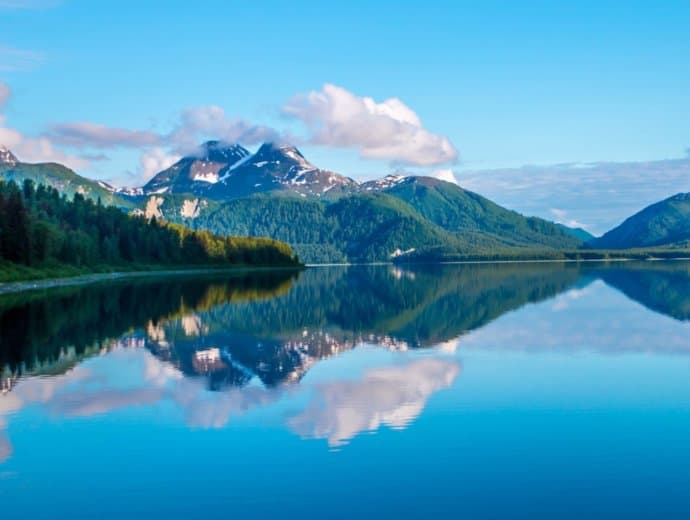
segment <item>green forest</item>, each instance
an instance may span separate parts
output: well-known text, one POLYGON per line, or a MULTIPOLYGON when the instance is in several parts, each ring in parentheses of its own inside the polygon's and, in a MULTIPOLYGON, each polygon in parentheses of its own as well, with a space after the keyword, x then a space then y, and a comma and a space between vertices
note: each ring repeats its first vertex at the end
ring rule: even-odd
POLYGON ((43 273, 61 272, 61 267, 93 272, 104 267, 161 266, 229 267, 234 266, 291 266, 300 263, 288 244, 266 238, 222 237, 203 231, 193 231, 183 226, 125 214, 118 208, 102 205, 99 198, 96 202, 77 193, 70 199, 53 188, 25 180, 21 186, 13 182, 0 182, 0 279, 36 277, 43 273))

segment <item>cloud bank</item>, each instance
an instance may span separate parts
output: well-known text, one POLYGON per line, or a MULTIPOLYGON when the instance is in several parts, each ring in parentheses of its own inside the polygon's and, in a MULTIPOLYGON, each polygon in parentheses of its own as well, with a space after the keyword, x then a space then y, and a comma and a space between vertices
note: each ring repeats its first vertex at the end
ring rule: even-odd
POLYGON ((563 164, 487 170, 462 171, 457 173, 460 184, 465 188, 479 193, 500 204, 523 213, 576 224, 595 234, 600 234, 619 224, 627 217, 649 205, 680 192, 690 192, 690 156, 680 158, 638 162, 606 162, 563 164))
POLYGON ((152 131, 133 130, 111 127, 105 125, 86 122, 69 122, 52 125, 45 135, 55 143, 76 148, 91 148, 142 147, 160 144, 161 137, 152 131))

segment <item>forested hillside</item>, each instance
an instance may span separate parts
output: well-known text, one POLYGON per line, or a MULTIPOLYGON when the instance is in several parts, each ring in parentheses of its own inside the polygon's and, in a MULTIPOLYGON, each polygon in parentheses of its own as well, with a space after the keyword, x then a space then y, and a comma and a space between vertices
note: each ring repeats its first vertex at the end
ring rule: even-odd
POLYGON ((292 196, 272 195, 263 195, 229 201, 207 217, 198 219, 194 224, 196 228, 213 230, 222 233, 257 236, 268 236, 290 243, 304 262, 362 262, 391 260, 397 250, 408 250, 444 244, 457 250, 485 252, 501 247, 500 242, 492 237, 469 230, 459 234, 448 232, 424 218, 411 206, 405 202, 383 193, 374 193, 343 197, 331 203, 292 196))
POLYGON ((0 160, 0 178, 20 182, 27 179, 54 187, 70 198, 77 194, 93 201, 115 206, 126 212, 217 234, 262 237, 287 242, 303 261, 311 263, 391 261, 406 252, 442 250, 453 257, 494 258, 553 255, 554 251, 578 249, 589 236, 582 238, 569 229, 543 219, 523 216, 449 182, 429 177, 389 175, 381 179, 361 183, 337 173, 318 168, 293 146, 265 143, 253 154, 237 144, 209 141, 167 169, 158 173, 146 186, 117 189, 101 181, 93 181, 57 164, 25 164, 8 151, 4 165, 0 160))
POLYGON ((591 241, 589 245, 594 248, 625 249, 625 248, 666 246, 687 248, 690 241, 690 193, 680 193, 651 205, 630 217, 617 227, 609 231, 601 237, 591 241))
POLYGON ((95 201, 100 198, 103 205, 113 205, 125 209, 131 209, 136 206, 135 202, 114 192, 113 188, 102 182, 89 179, 79 175, 72 170, 63 165, 55 163, 30 164, 20 162, 0 163, 0 179, 8 182, 13 181, 21 186, 25 180, 31 180, 37 185, 42 184, 52 187, 71 198, 75 194, 80 194, 95 201))
POLYGON ((5 263, 38 268, 53 265, 84 267, 103 265, 120 266, 129 264, 172 265, 293 265, 299 263, 288 245, 271 239, 259 238, 220 237, 204 231, 192 231, 182 226, 160 222, 155 219, 128 215, 114 207, 106 207, 77 193, 70 199, 55 189, 26 180, 20 188, 15 182, 0 182, 0 259, 5 263))

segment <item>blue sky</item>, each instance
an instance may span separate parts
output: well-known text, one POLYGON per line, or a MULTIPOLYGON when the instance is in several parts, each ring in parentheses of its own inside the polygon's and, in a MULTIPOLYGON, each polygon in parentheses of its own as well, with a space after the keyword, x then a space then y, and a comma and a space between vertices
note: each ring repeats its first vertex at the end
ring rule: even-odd
POLYGON ((62 159, 86 175, 133 185, 184 151, 191 141, 219 134, 242 137, 251 150, 267 135, 295 141, 312 162, 362 180, 399 170, 448 176, 449 169, 461 184, 524 212, 581 223, 600 232, 630 211, 690 186, 684 183, 690 168, 660 178, 669 159, 683 159, 690 144, 690 7, 687 2, 350 2, 336 7, 320 2, 108 2, 65 0, 0 0, 0 81, 7 88, 0 92, 0 135, 25 160, 62 159), (580 165, 538 175, 519 166, 592 162, 616 163, 593 176, 587 200, 558 199, 561 178, 577 187, 580 165), (635 192, 626 192, 620 164, 654 161, 648 170, 636 168, 635 192), (619 192, 620 208, 606 211, 612 190, 619 192), (544 203, 527 204, 530 192, 544 203), (501 174, 482 171, 501 168, 501 174))

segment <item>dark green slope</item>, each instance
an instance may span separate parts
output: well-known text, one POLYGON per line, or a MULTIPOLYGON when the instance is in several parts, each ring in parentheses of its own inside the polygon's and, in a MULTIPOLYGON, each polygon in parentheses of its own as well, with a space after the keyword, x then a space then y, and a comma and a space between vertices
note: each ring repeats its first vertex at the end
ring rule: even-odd
POLYGON ((597 238, 586 230, 580 227, 570 227, 560 223, 555 224, 568 234, 576 238, 582 242, 585 243, 597 238))
POLYGON ((449 231, 464 234, 468 232, 479 232, 488 234, 505 246, 524 246, 544 248, 573 249, 578 247, 584 242, 556 224, 536 217, 525 217, 514 211, 508 210, 477 194, 463 189, 455 184, 429 177, 409 177, 384 191, 384 192, 411 204, 423 217, 449 231))
POLYGON ((332 203, 298 197, 265 195, 229 201, 209 217, 195 221, 195 227, 208 229, 214 232, 255 236, 268 236, 287 242, 293 246, 304 262, 380 261, 389 260, 397 250, 402 251, 445 244, 459 249, 486 250, 499 245, 495 239, 471 232, 461 237, 448 232, 425 219, 410 205, 394 197, 380 193, 343 197, 332 203))
POLYGON ((679 245, 690 239, 690 193, 681 193, 649 206, 627 219, 621 224, 599 238, 588 243, 591 247, 601 249, 617 249, 679 245))
POLYGON ((337 243, 347 244, 345 248, 349 258, 361 260, 387 260, 396 251, 402 252, 434 245, 447 244, 460 249, 485 250, 498 245, 492 238, 469 232, 464 236, 456 236, 435 225, 423 217, 409 204, 383 193, 353 196, 342 198, 327 207, 326 214, 336 220, 338 224, 337 243))
POLYGON ((123 208, 132 208, 135 204, 126 198, 120 196, 98 182, 83 177, 63 165, 55 163, 45 163, 31 164, 19 162, 15 164, 0 163, 0 180, 13 181, 20 185, 27 179, 32 180, 36 185, 41 184, 52 187, 71 198, 77 193, 95 201, 100 198, 104 205, 111 205, 123 208))

